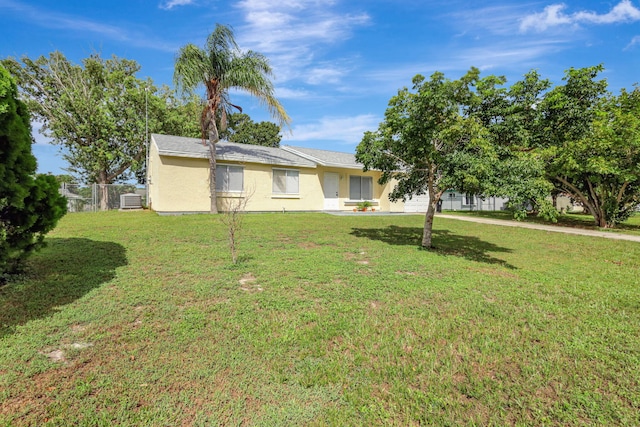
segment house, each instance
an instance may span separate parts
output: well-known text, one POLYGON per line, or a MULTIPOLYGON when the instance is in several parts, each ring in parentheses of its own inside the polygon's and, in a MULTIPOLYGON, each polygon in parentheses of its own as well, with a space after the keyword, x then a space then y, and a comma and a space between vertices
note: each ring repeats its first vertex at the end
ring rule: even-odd
POLYGON ((495 211, 504 210, 507 208, 508 198, 496 197, 484 197, 484 196, 458 192, 453 190, 447 190, 441 197, 441 208, 444 210, 461 211, 465 210, 474 211, 495 211))
POLYGON ((64 182, 62 182, 58 192, 67 199, 67 212, 80 212, 90 210, 92 210, 92 197, 84 197, 72 191, 73 190, 79 190, 79 185, 75 184, 71 184, 64 182))
MULTIPOLYGON (((448 190, 441 196, 440 203, 440 210, 459 211, 495 211, 507 209, 508 198, 496 197, 488 197, 461 192, 453 190, 448 190)), ((421 195, 415 195, 404 203, 404 212, 425 213, 429 203, 429 196, 425 194, 421 195)))
MULTIPOLYGON (((216 157, 217 161, 216 182, 219 209, 224 211, 230 200, 247 197, 246 211, 351 211, 362 201, 369 201, 378 212, 404 212, 403 202, 391 202, 387 196, 393 188, 393 182, 383 186, 377 183, 381 173, 377 171, 364 172, 353 154, 322 150, 287 146, 276 148, 242 144, 222 141, 216 144, 216 157)), ((149 207, 160 214, 209 212, 210 208, 208 149, 199 138, 191 138, 153 134, 150 143, 148 171, 149 207)))

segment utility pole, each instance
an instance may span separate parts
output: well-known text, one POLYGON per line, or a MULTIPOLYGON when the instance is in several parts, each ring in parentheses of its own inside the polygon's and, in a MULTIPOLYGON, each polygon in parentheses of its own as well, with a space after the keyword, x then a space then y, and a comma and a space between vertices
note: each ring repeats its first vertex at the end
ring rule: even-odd
POLYGON ((145 172, 146 176, 145 177, 146 197, 145 201, 148 208, 150 206, 149 199, 149 146, 148 123, 148 90, 149 92, 148 81, 145 87, 145 152, 145 172))

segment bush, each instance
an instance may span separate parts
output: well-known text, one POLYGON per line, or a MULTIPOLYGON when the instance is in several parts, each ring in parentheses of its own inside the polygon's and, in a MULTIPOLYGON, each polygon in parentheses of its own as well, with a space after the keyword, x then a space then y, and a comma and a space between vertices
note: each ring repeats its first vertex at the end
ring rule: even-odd
POLYGON ((31 151, 32 142, 29 116, 25 105, 17 99, 17 87, 5 69, 0 66, 0 285, 8 273, 12 273, 19 269, 22 261, 31 253, 43 245, 44 235, 55 227, 58 221, 66 212, 66 200, 58 193, 58 185, 54 176, 36 175, 36 160, 31 151))

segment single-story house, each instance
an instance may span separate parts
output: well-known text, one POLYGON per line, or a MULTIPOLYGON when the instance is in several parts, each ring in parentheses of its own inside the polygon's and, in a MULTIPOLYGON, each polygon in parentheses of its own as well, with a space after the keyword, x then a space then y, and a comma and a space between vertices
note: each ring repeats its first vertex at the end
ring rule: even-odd
POLYGON ((487 197, 479 195, 464 193, 453 190, 447 190, 441 197, 441 206, 443 210, 462 211, 466 210, 473 211, 497 211, 506 209, 509 199, 500 197, 487 197))
MULTIPOLYGON (((390 202, 388 195, 394 184, 379 185, 380 171, 363 172, 362 165, 356 161, 353 154, 323 150, 288 146, 276 148, 242 144, 221 141, 215 145, 217 162, 216 181, 219 210, 224 211, 230 200, 248 197, 245 211, 352 211, 361 201, 369 201, 376 211, 389 212, 404 212, 404 202, 390 202)), ((209 212, 210 206, 208 149, 199 138, 191 138, 153 134, 150 143, 148 171, 149 207, 159 213, 186 213, 209 212)))

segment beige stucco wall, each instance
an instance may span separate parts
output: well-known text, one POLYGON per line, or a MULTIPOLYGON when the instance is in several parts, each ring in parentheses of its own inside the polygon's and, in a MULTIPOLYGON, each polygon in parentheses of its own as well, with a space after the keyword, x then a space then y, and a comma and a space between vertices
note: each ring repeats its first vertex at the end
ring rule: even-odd
POLYGON ((349 196, 349 176, 365 176, 372 177, 373 185, 373 204, 376 211, 391 212, 403 212, 403 204, 393 203, 389 201, 388 195, 392 188, 392 183, 382 186, 377 182, 382 172, 374 171, 363 172, 362 170, 325 167, 318 167, 319 182, 323 185, 324 181, 324 173, 330 172, 339 174, 339 209, 346 211, 353 210, 357 205, 358 201, 352 200, 349 196))
POLYGON ((404 212, 404 203, 401 199, 395 202, 391 202, 388 197, 389 195, 395 187, 397 183, 396 179, 392 179, 391 181, 384 186, 380 199, 385 202, 382 205, 383 211, 394 212, 404 212))
POLYGON ((166 156, 159 156, 153 144, 150 153, 150 167, 151 177, 149 183, 150 208, 159 212, 209 212, 210 208, 209 183, 208 175, 209 169, 209 163, 207 159, 166 156))
MULTIPOLYGON (((370 171, 365 173, 361 171, 338 168, 301 168, 219 161, 219 164, 238 165, 244 167, 244 191, 240 193, 218 193, 218 209, 227 211, 229 205, 244 197, 249 197, 245 209, 251 211, 322 211, 324 207, 324 174, 328 172, 338 173, 339 177, 339 210, 352 210, 355 206, 356 202, 349 199, 349 175, 368 176, 373 177, 373 188, 374 206, 377 211, 392 212, 402 212, 403 203, 390 203, 388 196, 392 184, 382 187, 377 182, 381 172, 370 171), (299 171, 299 195, 281 195, 272 193, 273 169, 293 169, 299 171)), ((208 176, 209 168, 208 159, 167 156, 159 156, 155 144, 151 145, 149 171, 151 175, 149 189, 150 207, 157 212, 208 212, 210 207, 209 182, 208 176)))
POLYGON ((246 206, 247 211, 295 211, 318 211, 323 209, 323 194, 317 178, 317 172, 315 168, 307 168, 285 167, 257 164, 248 164, 220 161, 219 164, 238 165, 244 167, 244 193, 218 193, 218 209, 227 210, 227 205, 239 197, 249 196, 246 206), (282 195, 273 193, 273 169, 290 169, 299 171, 299 195, 282 195))

